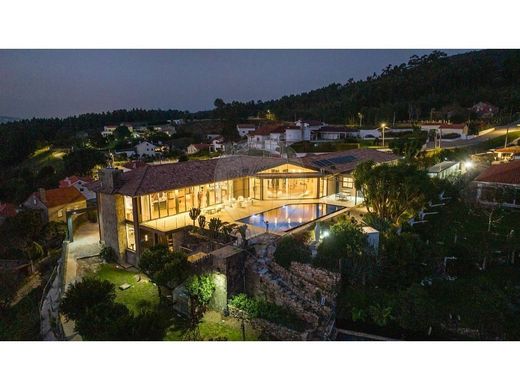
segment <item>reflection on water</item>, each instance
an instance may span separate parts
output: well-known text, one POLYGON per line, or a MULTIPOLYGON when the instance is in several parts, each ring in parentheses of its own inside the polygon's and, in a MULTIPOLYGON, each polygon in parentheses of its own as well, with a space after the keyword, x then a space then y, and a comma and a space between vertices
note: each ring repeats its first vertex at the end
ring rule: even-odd
POLYGON ((305 204, 289 204, 257 214, 255 214, 239 220, 241 222, 265 228, 267 221, 269 224, 269 230, 278 232, 287 231, 326 215, 330 214, 344 208, 345 207, 320 203, 307 203, 305 204))

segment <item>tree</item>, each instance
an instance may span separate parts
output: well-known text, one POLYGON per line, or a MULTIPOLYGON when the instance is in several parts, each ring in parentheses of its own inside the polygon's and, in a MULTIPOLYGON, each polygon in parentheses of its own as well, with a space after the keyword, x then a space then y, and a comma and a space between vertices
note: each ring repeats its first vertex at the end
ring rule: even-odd
POLYGON ((145 250, 142 255, 140 261, 140 268, 145 273, 160 286, 168 288, 173 288, 184 281, 187 275, 188 268, 187 257, 183 252, 173 252, 169 251, 167 246, 163 245, 158 245, 145 250))
POLYGON ((107 162, 107 156, 103 152, 89 148, 78 148, 64 156, 63 161, 64 161, 65 171, 67 175, 78 175, 83 176, 90 175, 93 168, 98 165, 105 165, 107 162))
POLYGON ((206 274, 202 275, 195 275, 189 278, 185 286, 190 299, 190 313, 189 334, 194 334, 195 338, 197 338, 197 332, 198 326, 204 314, 216 288, 216 286, 211 275, 206 274))
POLYGON ((119 126, 114 130, 113 134, 116 140, 117 140, 121 141, 130 138, 131 134, 131 133, 128 127, 126 126, 119 126))
POLYGON ((289 268, 292 261, 295 261, 303 263, 309 263, 311 259, 311 252, 309 248, 304 243, 297 239, 292 235, 285 235, 277 244, 276 249, 274 253, 274 257, 275 261, 283 267, 287 269, 289 268))
POLYGON ((414 130, 412 134, 408 136, 393 139, 390 143, 389 146, 395 154, 405 157, 405 160, 410 161, 417 155, 426 141, 427 137, 426 133, 419 130, 414 130))
POLYGON ((373 161, 366 161, 358 165, 354 173, 355 186, 362 190, 365 204, 369 212, 376 214, 380 218, 385 219, 396 225, 418 213, 425 205, 433 190, 432 182, 425 172, 418 170, 415 166, 404 164, 391 165, 385 164, 376 165, 373 161))
POLYGON ((61 312, 67 316, 67 318, 74 320, 84 317, 88 310, 98 304, 109 304, 115 300, 115 286, 109 282, 87 277, 82 280, 71 285, 67 291, 61 303, 61 312))

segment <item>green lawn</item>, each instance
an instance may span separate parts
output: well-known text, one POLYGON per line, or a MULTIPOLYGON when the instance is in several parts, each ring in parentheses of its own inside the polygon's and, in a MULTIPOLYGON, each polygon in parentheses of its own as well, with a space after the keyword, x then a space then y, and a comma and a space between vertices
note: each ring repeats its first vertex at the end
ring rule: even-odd
POLYGON ((63 169, 63 157, 65 154, 63 151, 51 149, 48 145, 35 151, 31 157, 26 160, 22 163, 22 168, 27 168, 35 172, 37 172, 45 166, 53 166, 58 173, 63 169))
MULTIPOLYGON (((234 318, 222 316, 220 313, 213 311, 207 311, 199 327, 199 332, 201 340, 216 340, 239 341, 243 341, 242 334, 241 325, 240 321, 234 318)), ((171 341, 179 341, 184 340, 184 333, 182 329, 173 325, 168 331, 164 340, 171 341)), ((258 337, 257 333, 250 325, 246 324, 246 341, 255 341, 258 337)))
POLYGON ((138 273, 125 270, 110 264, 102 264, 98 271, 93 275, 97 278, 109 281, 116 286, 116 302, 124 304, 135 314, 139 313, 140 309, 144 307, 156 306, 159 302, 158 288, 145 277, 141 274, 141 281, 136 281, 135 277, 138 273), (130 288, 124 291, 118 288, 119 286, 126 283, 131 284, 130 288))

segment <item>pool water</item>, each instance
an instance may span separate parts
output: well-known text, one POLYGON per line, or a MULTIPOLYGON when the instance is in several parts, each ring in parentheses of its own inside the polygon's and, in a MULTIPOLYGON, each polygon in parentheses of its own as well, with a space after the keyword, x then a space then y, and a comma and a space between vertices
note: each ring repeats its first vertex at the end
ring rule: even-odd
POLYGON ((321 217, 335 212, 345 207, 321 203, 304 203, 302 204, 289 204, 273 209, 246 217, 239 220, 241 222, 263 228, 266 227, 265 221, 269 222, 269 231, 280 232, 285 232, 317 219, 321 217))

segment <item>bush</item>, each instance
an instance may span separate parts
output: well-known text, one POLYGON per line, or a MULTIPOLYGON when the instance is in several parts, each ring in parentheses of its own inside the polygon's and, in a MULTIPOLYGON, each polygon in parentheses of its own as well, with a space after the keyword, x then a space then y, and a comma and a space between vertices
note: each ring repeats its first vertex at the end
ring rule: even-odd
POLYGON ((103 247, 100 253, 100 257, 105 261, 108 263, 113 263, 117 262, 118 257, 115 251, 112 247, 108 246, 104 246, 106 247, 103 247))
POLYGON ((289 268, 292 261, 295 261, 305 263, 309 263, 311 259, 311 254, 310 250, 304 243, 293 236, 287 235, 282 238, 278 243, 276 249, 274 253, 274 257, 275 261, 283 267, 287 269, 289 268))
POLYGON ((261 318, 271 322, 277 323, 296 330, 301 330, 305 329, 305 325, 303 321, 283 307, 262 299, 254 298, 250 297, 242 293, 232 297, 228 303, 231 306, 242 311, 250 318, 261 318))

